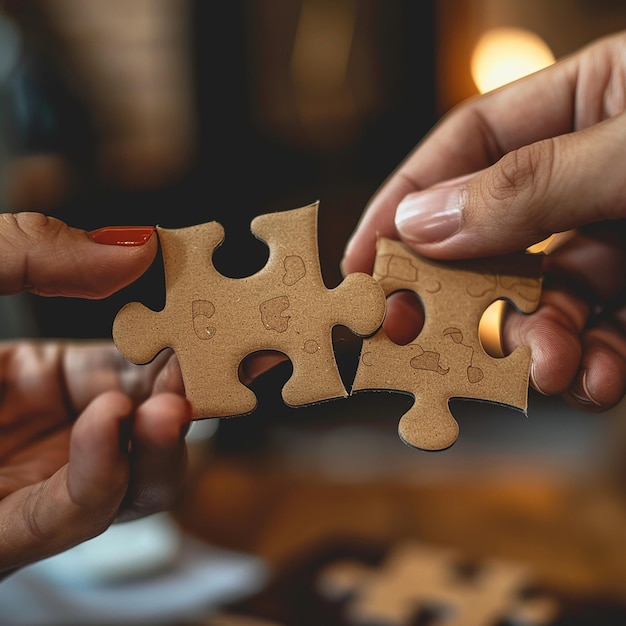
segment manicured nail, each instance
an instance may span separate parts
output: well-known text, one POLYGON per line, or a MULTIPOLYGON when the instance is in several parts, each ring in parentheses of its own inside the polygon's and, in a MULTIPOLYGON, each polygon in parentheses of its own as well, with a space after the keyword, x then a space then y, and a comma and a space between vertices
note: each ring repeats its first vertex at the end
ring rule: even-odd
POLYGON ((403 239, 413 243, 432 243, 442 241, 457 233, 460 229, 462 224, 462 209, 466 202, 466 193, 463 188, 453 187, 441 187, 408 195, 397 207, 395 219, 396 228, 403 239))
POLYGON ((125 246, 139 246, 145 244, 150 238, 155 231, 155 226, 108 226, 89 232, 88 235, 94 242, 102 244, 125 246))

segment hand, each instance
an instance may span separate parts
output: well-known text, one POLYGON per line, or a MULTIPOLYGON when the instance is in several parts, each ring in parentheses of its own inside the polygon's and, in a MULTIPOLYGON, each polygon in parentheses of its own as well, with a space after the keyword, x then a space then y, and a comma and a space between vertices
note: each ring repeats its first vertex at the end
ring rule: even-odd
MULTIPOLYGON (((0 578, 22 566, 60 552, 104 531, 112 523, 170 508, 179 490, 186 466, 185 436, 192 416, 177 360, 170 350, 162 352, 148 365, 136 366, 123 359, 111 342, 12 341, 0 345, 0 544, 0 578)), ((135 280, 152 264, 157 248, 154 227, 105 228, 91 233, 69 227, 59 220, 35 213, 0 214, 0 293, 16 293, 26 289, 41 295, 58 295, 102 298, 135 280)), ((256 355, 242 364, 240 376, 244 385, 281 359, 274 353, 256 355)))
MULTIPOLYGON (((0 576, 26 564, 64 550, 105 530, 111 522, 161 510, 171 504, 185 467, 184 435, 191 416, 176 361, 164 352, 150 365, 139 367, 125 361, 110 342, 87 344, 13 341, 0 346, 0 576)), ((0 293, 9 294, 27 289, 42 295, 79 296, 89 298, 103 297, 132 282, 148 268, 155 256, 157 246, 154 228, 105 229, 89 234, 41 214, 1 214, 0 219, 0 293), (122 245, 104 245, 98 242, 118 243, 122 245)))
POLYGON ((543 297, 538 311, 530 316, 508 314, 503 331, 503 342, 507 352, 522 344, 532 350, 531 384, 543 394, 563 394, 575 406, 591 410, 606 410, 620 401, 626 390, 626 309, 624 301, 626 246, 626 178, 623 172, 626 138, 626 33, 620 33, 597 42, 542 71, 460 105, 446 116, 403 162, 373 198, 346 248, 343 264, 344 272, 372 270, 377 235, 399 238, 421 254, 438 259, 455 259, 495 255, 527 248, 555 233, 569 232, 568 241, 545 257, 543 297))
POLYGON ((186 453, 184 436, 191 418, 191 410, 184 396, 177 362, 164 353, 148 366, 135 366, 124 360, 111 342, 72 344, 57 342, 11 342, 0 347, 0 383, 4 391, 0 402, 0 521, 0 577, 24 565, 60 552, 102 532, 114 521, 130 519, 166 509, 172 505, 184 476, 186 453))

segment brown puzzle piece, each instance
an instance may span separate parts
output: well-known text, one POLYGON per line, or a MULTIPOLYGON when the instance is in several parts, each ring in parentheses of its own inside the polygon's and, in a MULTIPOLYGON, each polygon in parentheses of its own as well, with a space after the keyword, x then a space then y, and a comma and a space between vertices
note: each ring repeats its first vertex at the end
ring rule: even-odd
POLYGON ((530 349, 521 346, 505 358, 493 358, 484 351, 479 338, 479 323, 484 312, 493 301, 504 298, 512 302, 522 312, 529 313, 536 309, 540 297, 542 255, 522 253, 482 260, 457 262, 436 262, 420 257, 399 242, 380 237, 378 242, 374 276, 382 285, 387 296, 402 289, 412 291, 420 297, 425 311, 424 327, 414 341, 406 345, 398 345, 389 339, 383 329, 364 341, 352 391, 379 389, 404 391, 415 395, 415 404, 401 419, 398 429, 401 438, 410 445, 429 450, 443 449, 453 444, 458 436, 458 425, 450 412, 448 404, 450 398, 478 399, 511 406, 526 411, 530 362, 530 349))
POLYGON ((357 273, 349 275, 334 289, 327 289, 322 280, 317 243, 318 202, 302 208, 257 216, 251 223, 252 232, 269 245, 270 253, 266 266, 254 275, 239 279, 225 277, 215 269, 212 260, 213 250, 223 241, 224 231, 220 223, 212 222, 180 229, 157 228, 165 267, 166 303, 163 311, 155 312, 138 303, 129 303, 119 311, 113 324, 113 338, 120 352, 133 363, 147 363, 166 347, 174 349, 180 363, 186 394, 192 404, 194 417, 219 417, 250 413, 256 406, 255 394, 240 382, 238 372, 241 361, 252 353, 264 350, 280 350, 292 360, 293 374, 283 387, 282 396, 287 405, 298 406, 347 395, 336 364, 332 342, 332 327, 343 324, 359 335, 371 334, 381 325, 385 312, 385 297, 379 284, 370 275, 357 273))
POLYGON ((338 561, 323 569, 318 580, 320 592, 330 600, 347 599, 347 617, 352 624, 376 624, 380 626, 410 626, 422 610, 434 613, 434 621, 427 622, 439 626, 496 626, 506 619, 520 626, 543 626, 552 622, 558 611, 557 603, 546 595, 526 596, 524 592, 531 588, 531 581, 526 567, 521 564, 487 559, 463 575, 459 557, 453 550, 414 542, 397 545, 378 569, 355 561, 338 561))

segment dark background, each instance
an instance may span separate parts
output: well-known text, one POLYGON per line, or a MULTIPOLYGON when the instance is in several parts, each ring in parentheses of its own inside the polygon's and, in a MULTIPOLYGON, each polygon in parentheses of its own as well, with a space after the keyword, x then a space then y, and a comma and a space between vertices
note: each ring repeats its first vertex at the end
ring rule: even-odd
MULTIPOLYGON (((259 64, 267 41, 257 33, 258 5, 240 0, 219 3, 195 1, 192 14, 192 63, 197 123, 196 150, 191 166, 176 180, 149 190, 120 189, 99 179, 94 165, 95 133, 77 95, 61 77, 50 57, 36 48, 27 49, 14 81, 22 94, 27 94, 27 112, 11 125, 12 150, 15 155, 53 151, 67 156, 80 176, 70 199, 53 214, 77 228, 93 229, 108 225, 157 224, 171 229, 216 220, 224 225, 227 239, 215 254, 215 263, 223 274, 235 277, 247 276, 262 268, 268 255, 266 246, 252 237, 248 224, 253 216, 270 211, 291 209, 320 200, 319 241, 322 270, 329 288, 340 282, 339 262, 343 247, 371 194, 435 121, 434 74, 434 9, 431 2, 394 0, 361 2, 357 18, 365 21, 371 76, 377 80, 368 87, 377 91, 375 104, 360 117, 356 130, 339 145, 313 145, 296 132, 291 135, 263 125, 259 89, 265 69, 259 64)), ((48 337, 109 337, 115 312, 126 302, 137 299, 155 310, 164 307, 163 273, 160 257, 148 273, 134 284, 103 301, 31 298, 40 335, 48 337)), ((268 19, 285 18, 281 31, 290 33, 290 11, 281 11, 281 3, 273 3, 268 19)), ((271 69, 280 76, 281 67, 271 69)))

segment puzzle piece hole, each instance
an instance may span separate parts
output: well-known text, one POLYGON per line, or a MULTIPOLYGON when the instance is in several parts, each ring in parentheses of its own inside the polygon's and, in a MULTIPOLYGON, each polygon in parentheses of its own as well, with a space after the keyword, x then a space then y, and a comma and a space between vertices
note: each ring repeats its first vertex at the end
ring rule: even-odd
POLYGON ((488 355, 494 358, 504 358, 505 354, 502 341, 502 325, 508 304, 505 300, 497 300, 486 309, 481 317, 479 324, 479 339, 483 348, 488 355))
POLYGON ((424 305, 419 297, 415 292, 408 290, 401 290, 391 293, 387 298, 387 311, 383 327, 389 339, 394 343, 398 345, 406 345, 414 341, 420 333, 424 325, 425 315, 424 305))
POLYGON ((332 345, 340 376, 346 389, 350 389, 353 383, 358 365, 360 352, 363 340, 346 327, 342 325, 337 325, 332 328, 332 345))
POLYGON ((279 351, 267 350, 268 351, 256 352, 245 357, 241 362, 239 366, 239 378, 244 385, 249 386, 251 382, 280 363, 289 360, 286 354, 279 351))

